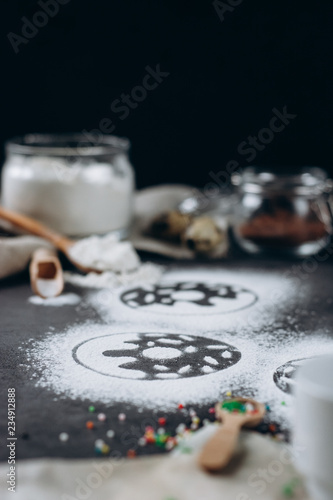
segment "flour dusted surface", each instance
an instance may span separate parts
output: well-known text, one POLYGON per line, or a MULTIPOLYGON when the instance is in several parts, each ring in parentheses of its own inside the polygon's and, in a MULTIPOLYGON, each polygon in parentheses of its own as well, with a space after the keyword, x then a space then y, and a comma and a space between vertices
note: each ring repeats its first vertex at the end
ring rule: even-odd
POLYGON ((96 290, 87 292, 85 300, 99 312, 103 324, 87 323, 71 326, 61 334, 50 333, 44 340, 35 343, 28 351, 34 368, 38 374, 36 385, 48 388, 59 396, 100 401, 111 405, 115 402, 131 402, 139 408, 163 409, 171 412, 179 403, 197 405, 218 401, 228 391, 257 398, 271 406, 273 418, 289 426, 292 396, 279 389, 272 377, 278 368, 292 360, 333 352, 333 343, 324 332, 314 332, 310 338, 298 330, 292 311, 299 306, 307 291, 306 285, 302 292, 293 281, 278 273, 254 272, 214 271, 200 269, 168 272, 157 284, 136 286, 129 285, 118 290, 96 290), (188 290, 195 290, 196 294, 178 294, 180 284, 188 283, 188 290), (132 307, 122 295, 132 293, 137 307, 132 307), (144 300, 148 294, 152 294, 148 301, 144 300), (280 405, 283 400, 287 406, 280 405))

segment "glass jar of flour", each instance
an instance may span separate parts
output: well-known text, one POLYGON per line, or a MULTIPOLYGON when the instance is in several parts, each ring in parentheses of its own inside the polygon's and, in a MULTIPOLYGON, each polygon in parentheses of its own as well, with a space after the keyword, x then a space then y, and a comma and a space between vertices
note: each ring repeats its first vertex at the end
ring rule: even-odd
POLYGON ((2 205, 6 208, 32 217, 68 236, 77 237, 114 232, 122 238, 127 234, 132 219, 134 184, 134 172, 128 157, 130 141, 112 136, 103 136, 92 139, 89 135, 75 134, 73 135, 29 135, 9 141, 6 146, 7 157, 2 173, 2 205))

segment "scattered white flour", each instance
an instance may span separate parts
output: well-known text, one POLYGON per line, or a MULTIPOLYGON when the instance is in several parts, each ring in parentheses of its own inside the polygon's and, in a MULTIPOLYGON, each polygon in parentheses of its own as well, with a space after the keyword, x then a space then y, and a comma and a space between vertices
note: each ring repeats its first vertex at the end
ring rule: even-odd
POLYGON ((104 236, 93 236, 78 241, 70 248, 69 253, 70 257, 76 262, 85 267, 102 271, 112 271, 122 273, 132 271, 138 268, 140 264, 140 260, 132 244, 127 241, 119 241, 117 237, 113 234, 108 234, 104 236))
POLYGON ((105 271, 100 274, 94 273, 89 273, 86 275, 82 275, 75 273, 65 272, 64 275, 65 281, 74 285, 82 287, 103 289, 108 288, 112 289, 121 286, 137 283, 155 283, 160 279, 164 271, 163 267, 159 265, 151 263, 145 263, 140 265, 140 267, 134 271, 130 272, 117 273, 110 271, 105 271))
MULTIPOLYGON (((298 284, 276 272, 219 271, 199 269, 169 272, 163 276, 163 285, 184 282, 229 284, 235 287, 239 286, 253 292, 259 300, 240 310, 211 315, 177 314, 179 306, 166 308, 164 315, 155 313, 150 303, 144 307, 133 309, 120 300, 122 293, 129 289, 89 291, 85 300, 100 313, 104 324, 88 322, 70 327, 62 333, 50 332, 43 341, 36 341, 26 348, 28 363, 34 370, 36 385, 52 390, 60 398, 71 398, 105 403, 111 406, 114 402, 133 403, 140 409, 145 408, 173 411, 179 403, 187 405, 211 404, 222 399, 227 391, 231 390, 235 394, 252 397, 268 404, 272 409, 272 418, 288 428, 292 417, 292 396, 281 391, 275 384, 273 377, 275 370, 290 361, 333 352, 333 341, 326 332, 307 333, 298 331, 293 314, 295 308, 302 308, 302 302, 307 294, 307 285, 301 288, 298 284), (193 344, 193 337, 207 339, 207 345, 202 354, 196 347, 190 345, 184 349, 178 344, 180 339, 193 344), (135 340, 140 332, 148 333, 149 346, 143 351, 138 352, 135 340), (140 367, 150 365, 159 373, 153 380, 147 379, 140 367), (187 374, 196 366, 200 359, 201 372, 194 377, 187 374), (222 363, 230 363, 227 368, 221 370, 217 364, 222 363), (177 370, 164 369, 176 362, 177 370), (235 352, 241 352, 241 358, 235 360, 235 352), (165 342, 159 343, 161 338, 166 338, 165 342), (228 344, 222 348, 220 342, 228 344)), ((196 304, 197 309, 208 307, 196 304)))
POLYGON ((29 303, 36 305, 51 306, 58 307, 74 305, 77 305, 81 300, 80 296, 74 293, 69 293, 67 294, 63 294, 57 297, 52 297, 44 299, 37 295, 33 296, 28 299, 29 303))
POLYGON ((59 292, 59 283, 57 280, 49 279, 37 279, 36 284, 36 286, 38 290, 43 296, 44 297, 49 298, 56 297, 58 292, 59 292))

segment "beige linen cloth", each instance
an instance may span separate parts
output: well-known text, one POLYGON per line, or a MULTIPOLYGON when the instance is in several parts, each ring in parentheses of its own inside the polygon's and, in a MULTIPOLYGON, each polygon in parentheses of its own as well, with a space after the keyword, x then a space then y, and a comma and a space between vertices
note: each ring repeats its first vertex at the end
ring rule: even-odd
MULTIPOLYGON (((145 189, 136 193, 135 200, 134 221, 130 238, 134 246, 138 250, 147 251, 174 258, 183 259, 190 259, 194 258, 194 253, 188 249, 184 248, 179 245, 166 242, 162 242, 146 235, 145 231, 149 223, 153 217, 165 211, 176 208, 182 201, 197 192, 195 188, 179 185, 162 185, 145 189)), ((44 246, 49 246, 45 240, 36 237, 25 235, 13 237, 0 237, 0 279, 1 279, 24 270, 27 266, 33 252, 38 248, 44 246)), ((3 223, 0 218, 0 227, 8 228, 7 224, 3 223)))
POLYGON ((29 460, 19 462, 17 466, 17 489, 15 494, 7 491, 6 478, 8 465, 0 464, 0 482, 1 500, 8 500, 14 498, 18 500, 167 500, 282 500, 286 498, 283 492, 284 487, 296 479, 300 481, 292 499, 310 500, 304 491, 300 478, 291 464, 292 458, 287 445, 253 432, 242 432, 239 447, 231 464, 221 473, 212 475, 204 472, 197 466, 197 456, 202 446, 216 430, 216 425, 210 425, 195 433, 169 455, 161 455, 131 459, 71 460, 51 459, 29 460))

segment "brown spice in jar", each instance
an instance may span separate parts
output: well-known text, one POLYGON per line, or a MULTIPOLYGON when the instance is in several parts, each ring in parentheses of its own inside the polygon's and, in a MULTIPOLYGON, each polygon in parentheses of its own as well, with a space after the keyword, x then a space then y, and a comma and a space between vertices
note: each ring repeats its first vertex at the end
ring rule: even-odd
POLYGON ((268 247, 296 247, 309 242, 318 241, 328 236, 329 232, 325 224, 314 214, 312 216, 305 218, 299 215, 284 209, 278 209, 270 214, 266 213, 262 213, 255 216, 250 220, 239 227, 239 232, 242 237, 253 242, 259 246, 268 247))

